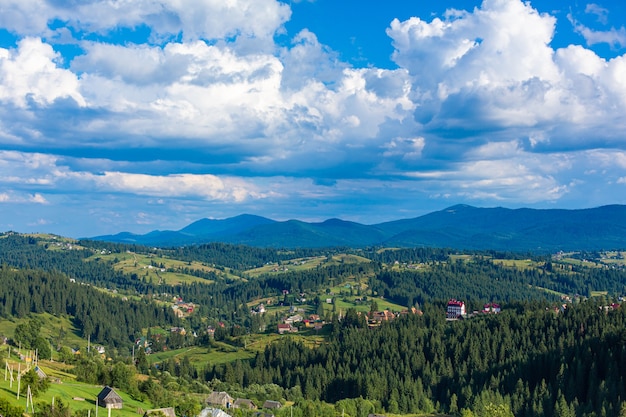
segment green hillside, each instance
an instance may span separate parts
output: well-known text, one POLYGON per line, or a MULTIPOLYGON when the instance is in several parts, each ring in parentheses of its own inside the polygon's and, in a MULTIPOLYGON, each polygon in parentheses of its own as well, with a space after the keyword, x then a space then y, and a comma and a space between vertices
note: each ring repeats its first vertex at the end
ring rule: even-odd
MULTIPOLYGON (((54 383, 38 397, 40 411, 55 397, 82 417, 103 384, 118 387, 126 405, 119 415, 148 408, 173 405, 182 413, 196 413, 205 397, 214 389, 262 403, 266 398, 294 405, 294 414, 340 416, 345 408, 362 417, 374 412, 389 415, 459 415, 461 409, 486 417, 491 407, 507 407, 517 417, 554 415, 554 408, 539 409, 535 402, 560 401, 575 409, 578 417, 591 417, 600 412, 597 403, 612 413, 621 406, 617 396, 590 392, 583 396, 557 381, 574 381, 574 370, 558 379, 549 371, 541 375, 548 388, 540 392, 541 380, 528 379, 528 369, 538 367, 539 354, 548 354, 557 363, 568 363, 572 351, 550 344, 536 329, 554 333, 553 318, 558 317, 558 331, 571 338, 572 328, 614 341, 624 340, 617 330, 622 320, 617 305, 626 291, 626 272, 623 252, 574 251, 543 255, 494 251, 457 251, 431 248, 305 249, 282 250, 227 244, 210 244, 168 249, 65 239, 56 236, 5 234, 0 240, 0 335, 7 336, 12 347, 11 367, 19 364, 16 350, 46 352, 40 365, 54 383), (523 345, 515 363, 506 363, 507 352, 496 347, 524 337, 523 328, 534 329, 535 345, 523 345), (464 301, 468 312, 467 320, 445 321, 447 302, 451 297, 464 301), (503 305, 502 315, 485 316, 480 311, 488 301, 503 305), (519 393, 512 375, 524 376, 519 393), (600 324, 594 315, 603 310, 607 321, 600 324), (569 311, 579 311, 572 322, 569 311), (486 347, 476 356, 476 345, 486 347), (499 331, 510 327, 510 336, 499 331), (607 333, 598 332, 606 324, 607 333), (455 393, 456 408, 450 398, 455 393)), ((0 385, 0 399, 17 404, 15 388, 0 385)), ((619 378, 606 371, 596 378, 620 385, 619 378)), ((605 367, 591 356, 582 366, 605 367)), ((286 417, 286 411, 276 411, 276 417, 286 417)), ((582 338, 591 347, 595 339, 582 338)), ((250 415, 237 410, 237 417, 250 415)))

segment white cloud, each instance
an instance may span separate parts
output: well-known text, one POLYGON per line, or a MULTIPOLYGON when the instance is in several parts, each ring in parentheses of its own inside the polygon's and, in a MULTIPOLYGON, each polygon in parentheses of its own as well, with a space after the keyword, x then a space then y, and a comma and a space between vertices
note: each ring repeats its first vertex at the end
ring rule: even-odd
MULTIPOLYGON (((429 21, 416 18, 392 21, 389 31, 399 69, 353 68, 308 30, 300 31, 288 46, 276 46, 274 36, 291 15, 287 4, 271 0, 159 0, 62 2, 58 1, 8 0, 8 14, 0 14, 0 25, 21 37, 16 48, 0 50, 0 145, 24 151, 0 151, 0 185, 7 191, 0 194, 0 202, 39 203, 50 209, 68 192, 116 200, 131 199, 134 203, 197 214, 208 204, 255 208, 277 199, 298 209, 352 196, 398 192, 400 202, 407 192, 458 198, 537 202, 564 199, 601 177, 613 184, 622 182, 626 95, 626 56, 605 60, 586 47, 572 45, 555 51, 551 45, 556 19, 519 0, 486 0, 472 11, 453 11, 429 21), (150 33, 152 44, 117 44, 110 31, 140 26, 150 33), (76 42, 78 55, 65 62, 52 47, 76 42), (52 18, 67 23, 69 28, 47 29, 52 18), (59 155, 44 155, 33 150, 56 148, 59 155)), ((147 207, 136 207, 129 216, 136 224, 162 221, 147 207)), ((604 17, 602 8, 591 4, 586 11, 604 17)), ((113 207, 97 213, 99 217, 112 219, 113 207)))
POLYGON ((338 55, 327 47, 319 43, 315 34, 305 29, 296 35, 292 41, 291 47, 282 49, 281 54, 281 58, 284 68, 281 79, 282 86, 287 89, 299 89, 310 82, 320 82, 332 85, 341 79, 342 71, 349 67, 338 59, 338 55))
MULTIPOLYGON (((240 203, 249 200, 266 198, 273 195, 271 191, 262 191, 252 182, 236 177, 201 174, 150 175, 124 172, 105 172, 100 174, 84 171, 77 171, 64 164, 56 157, 37 153, 26 153, 10 151, 0 151, 0 186, 6 184, 26 190, 36 187, 42 190, 53 188, 60 191, 69 192, 76 190, 88 190, 99 193, 119 193, 166 198, 198 198, 210 201, 225 201, 240 203), (21 172, 20 176, 14 175, 15 172, 21 172)), ((39 191, 24 197, 11 197, 10 201, 26 201, 42 204, 49 203, 39 191)))
POLYGON ((598 21, 603 24, 606 24, 608 20, 608 16, 609 12, 608 9, 604 8, 597 4, 593 3, 588 3, 585 8, 585 13, 591 14, 596 16, 598 21))
POLYGON ((425 139, 421 136, 416 138, 395 138, 383 146, 385 150, 383 154, 384 157, 394 157, 398 156, 402 159, 407 160, 419 159, 421 157, 425 144, 425 139))
POLYGON ((570 15, 568 17, 574 27, 574 30, 582 36, 588 45, 593 45, 605 43, 613 47, 620 48, 626 46, 626 28, 623 26, 619 28, 612 28, 608 30, 595 30, 584 25, 578 22, 570 15))
POLYGON ((42 204, 48 204, 48 202, 41 194, 37 193, 35 194, 34 194, 29 197, 29 201, 33 203, 42 204))
MULTIPOLYGON (((13 190, 12 191, 0 193, 0 203, 25 204, 29 204, 31 203, 45 205, 49 204, 49 203, 44 196, 38 193, 32 194, 26 194, 13 190)), ((0 179, 0 183, 2 182, 0 179)))
POLYGON ((51 0, 6 0, 0 18, 0 26, 23 35, 40 36, 52 35, 47 23, 55 20, 64 22, 78 32, 83 31, 102 34, 121 28, 135 28, 141 25, 146 25, 151 28, 153 37, 157 39, 175 38, 181 32, 184 40, 237 38, 241 48, 267 48, 273 46, 272 37, 289 18, 292 13, 288 5, 274 0, 139 0, 130 2, 124 0, 73 2, 62 2, 51 0))
POLYGON ((198 175, 184 174, 161 176, 115 172, 107 172, 100 176, 89 176, 102 190, 162 197, 198 197, 208 200, 223 200, 235 202, 241 202, 250 198, 264 198, 263 194, 256 191, 252 185, 242 180, 231 178, 222 178, 212 175, 198 175))
POLYGON ((20 107, 26 107, 28 100, 32 99, 38 104, 50 104, 57 99, 70 97, 78 104, 82 106, 86 105, 85 101, 78 91, 79 83, 78 78, 72 72, 58 67, 55 62, 59 56, 54 52, 51 46, 36 38, 25 38, 19 41, 17 49, 8 50, 0 48, 0 100, 11 103, 20 107))
POLYGON ((2 10, 0 14, 0 26, 14 32, 24 35, 40 36, 48 31, 47 22, 57 15, 51 2, 36 0, 4 0, 2 10))
POLYGON ((554 31, 555 19, 548 15, 541 15, 527 3, 517 1, 485 0, 480 8, 475 9, 473 13, 464 12, 445 22, 437 18, 429 23, 415 17, 403 22, 394 20, 387 32, 392 39, 396 50, 393 56, 395 61, 416 76, 418 85, 428 91, 436 91, 439 83, 443 82, 450 93, 470 84, 477 87, 487 83, 491 85, 505 85, 534 78, 549 81, 556 78, 558 72, 552 62, 552 49, 548 46, 554 31))
MULTIPOLYGON (((387 32, 396 48, 393 58, 402 67, 407 69, 412 77, 413 101, 416 105, 415 118, 433 131, 481 131, 490 132, 496 129, 520 128, 514 135, 543 138, 542 145, 559 147, 570 141, 580 141, 593 131, 595 137, 602 136, 604 141, 621 142, 623 137, 616 133, 624 123, 621 109, 626 101, 623 55, 606 62, 591 50, 574 45, 554 51, 550 45, 555 29, 555 18, 546 14, 540 14, 528 3, 500 0, 486 0, 472 12, 452 11, 445 20, 436 18, 429 22, 414 17, 402 22, 394 20, 387 32)), ((508 141, 512 138, 503 136, 503 140, 508 141)))
POLYGON ((41 218, 34 222, 28 223, 28 225, 32 227, 35 226, 42 226, 47 225, 51 223, 50 221, 42 218, 41 218))

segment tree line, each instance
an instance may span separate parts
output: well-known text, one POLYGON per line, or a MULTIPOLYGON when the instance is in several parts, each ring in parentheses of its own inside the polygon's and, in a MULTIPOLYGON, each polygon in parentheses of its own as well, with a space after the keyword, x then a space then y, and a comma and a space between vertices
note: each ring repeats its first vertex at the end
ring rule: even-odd
POLYGON ((301 386, 304 398, 311 400, 320 399, 333 403, 346 399, 362 397, 381 404, 390 413, 442 412, 456 414, 465 409, 477 415, 488 415, 492 407, 502 407, 518 417, 564 416, 606 416, 620 414, 626 394, 626 309, 606 310, 594 302, 569 305, 565 311, 557 314, 544 302, 517 303, 516 307, 497 315, 487 315, 457 322, 446 322, 443 308, 426 306, 423 316, 411 315, 375 329, 363 329, 338 323, 334 339, 317 348, 308 347, 287 337, 269 346, 252 360, 207 367, 201 372, 205 380, 217 379, 240 386, 274 383, 284 387, 301 386))
MULTIPOLYGON (((25 317, 32 313, 47 313, 55 315, 71 317, 84 338, 90 337, 93 342, 115 347, 130 347, 134 340, 141 335, 143 329, 153 326, 180 325, 180 321, 174 315, 171 309, 148 301, 137 301, 106 294, 94 287, 71 282, 68 277, 60 273, 37 270, 18 270, 2 265, 0 269, 0 280, 3 290, 0 294, 0 317, 7 318, 15 317, 20 318, 25 317)), ((29 345, 33 342, 26 336, 23 341, 29 345)), ((28 332, 17 333, 27 335, 28 332)))

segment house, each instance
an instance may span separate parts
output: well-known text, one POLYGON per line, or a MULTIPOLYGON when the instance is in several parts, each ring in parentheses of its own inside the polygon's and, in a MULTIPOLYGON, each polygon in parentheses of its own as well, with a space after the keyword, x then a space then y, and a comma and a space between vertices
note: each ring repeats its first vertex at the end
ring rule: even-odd
POLYGON ((98 393, 97 400, 98 406, 100 406, 109 409, 122 409, 123 405, 123 401, 121 397, 109 386, 105 386, 99 394, 98 393))
POLYGON ((282 405, 279 401, 267 400, 266 400, 263 405, 263 408, 268 409, 277 409, 282 407, 282 405))
POLYGON ((214 326, 208 326, 207 329, 207 333, 209 337, 209 338, 214 339, 215 335, 215 330, 216 330, 214 326))
POLYGON ((171 333, 177 333, 183 336, 186 335, 186 331, 184 327, 171 327, 170 330, 171 333))
POLYGON ((371 319, 376 322, 380 323, 383 321, 389 321, 394 319, 395 317, 393 313, 388 310, 383 310, 385 311, 376 311, 371 313, 371 319))
POLYGON ((285 323, 281 323, 277 325, 277 329, 279 334, 290 333, 294 333, 298 331, 298 329, 290 324, 285 323))
POLYGON ((462 317, 466 315, 466 308, 464 302, 454 299, 450 299, 447 305, 447 309, 446 316, 449 319, 456 319, 462 317))
POLYGON ((230 415, 219 409, 215 408, 204 408, 206 409, 202 410, 202 415, 206 415, 208 417, 231 417, 230 415))
POLYGON ((405 316, 409 314, 412 314, 423 315, 423 312, 415 307, 411 307, 410 309, 402 310, 400 313, 401 316, 405 316))
POLYGON ((230 408, 235 400, 226 392, 221 392, 213 391, 208 397, 205 402, 208 404, 220 406, 226 408, 230 408))
POLYGON ((297 314, 292 316, 291 316, 284 320, 286 324, 292 324, 297 323, 303 321, 303 317, 301 315, 297 314))
POLYGON ((37 374, 39 378, 39 379, 43 380, 43 379, 47 378, 47 376, 45 372, 38 366, 37 365, 34 369, 37 374))
POLYGON ((233 408, 238 408, 251 410, 253 409, 257 409, 257 406, 252 400, 239 398, 235 400, 233 404, 233 408))
POLYGON ((495 314, 500 313, 501 309, 500 305, 495 303, 489 303, 485 304, 483 309, 483 313, 493 313, 495 314))
POLYGON ((152 409, 148 410, 144 413, 143 417, 176 417, 174 408, 172 407, 168 407, 166 408, 152 409))

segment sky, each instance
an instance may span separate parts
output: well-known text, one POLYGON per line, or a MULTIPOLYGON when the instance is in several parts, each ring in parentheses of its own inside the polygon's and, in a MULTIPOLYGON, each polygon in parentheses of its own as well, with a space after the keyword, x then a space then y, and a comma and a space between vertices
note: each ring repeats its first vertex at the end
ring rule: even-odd
POLYGON ((493 0, 476 1, 366 0, 1 0, 0 5, 0 231, 47 232, 72 237, 86 237, 128 231, 177 230, 201 218, 226 218, 246 213, 282 220, 321 221, 335 217, 367 224, 414 217, 461 203, 480 207, 585 208, 626 203, 626 6, 622 0, 592 2, 493 0))

